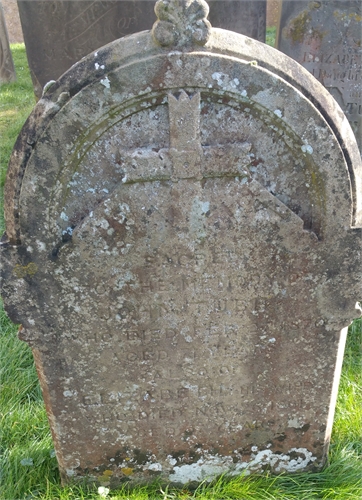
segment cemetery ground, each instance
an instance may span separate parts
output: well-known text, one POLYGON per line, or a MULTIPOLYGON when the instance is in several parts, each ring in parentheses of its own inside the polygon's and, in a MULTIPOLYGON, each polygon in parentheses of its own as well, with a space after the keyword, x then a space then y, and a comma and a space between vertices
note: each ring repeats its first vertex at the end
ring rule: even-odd
MULTIPOLYGON (((107 482, 102 489, 79 486, 61 488, 57 465, 42 397, 30 349, 25 343, 17 339, 17 327, 11 324, 2 310, 0 316, 0 349, 1 355, 0 378, 0 500, 34 499, 51 500, 100 499, 106 497, 113 500, 170 499, 273 499, 277 500, 288 499, 308 500, 317 499, 360 499, 362 494, 362 321, 358 318, 350 327, 345 354, 328 464, 322 472, 274 476, 267 473, 263 476, 246 476, 230 479, 224 476, 209 484, 190 485, 181 490, 156 483, 149 486, 107 492, 107 482)), ((13 45, 12 49, 18 78, 17 82, 2 86, 0 90, 0 159, 1 187, 4 183, 6 167, 12 148, 22 125, 34 105, 34 98, 23 45, 13 45)), ((4 224, 1 214, 0 227, 2 233, 4 224)))

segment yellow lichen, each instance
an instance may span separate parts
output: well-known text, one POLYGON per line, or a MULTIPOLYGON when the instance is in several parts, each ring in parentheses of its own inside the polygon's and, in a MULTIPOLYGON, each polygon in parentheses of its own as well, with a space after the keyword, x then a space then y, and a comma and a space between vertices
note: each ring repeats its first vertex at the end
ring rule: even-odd
POLYGON ((13 272, 14 275, 18 278, 26 278, 24 277, 29 276, 31 277, 35 275, 38 269, 37 265, 32 262, 25 266, 22 266, 18 264, 14 267, 13 272))
POLYGON ((133 473, 133 469, 129 467, 125 467, 127 468, 123 468, 122 467, 121 472, 127 476, 132 474, 133 473))

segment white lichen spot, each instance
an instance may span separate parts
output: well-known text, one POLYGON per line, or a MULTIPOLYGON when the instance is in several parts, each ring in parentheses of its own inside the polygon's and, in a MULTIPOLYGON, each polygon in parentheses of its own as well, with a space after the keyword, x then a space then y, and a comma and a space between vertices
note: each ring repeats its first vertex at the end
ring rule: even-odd
POLYGON ((203 214, 205 214, 209 211, 210 203, 208 202, 205 202, 201 203, 201 210, 203 214))
POLYGON ((103 229, 107 230, 109 228, 109 224, 107 220, 105 219, 100 219, 102 220, 98 221, 97 226, 101 227, 103 229))
POLYGON ((281 118, 282 116, 282 111, 278 109, 277 108, 274 112, 274 114, 281 118))
POLYGON ((61 212, 60 217, 62 220, 67 221, 68 221, 68 216, 64 213, 66 212, 61 212))
POLYGON ((128 177, 127 178, 127 173, 122 179, 122 183, 125 183, 126 182, 128 177))
POLYGON ((62 232, 63 235, 68 234, 71 236, 73 232, 73 228, 71 227, 67 227, 65 231, 64 229, 62 232))
POLYGON ((177 461, 178 460, 174 458, 170 455, 168 455, 167 458, 168 463, 172 466, 176 465, 177 461))
POLYGON ((100 83, 105 87, 109 89, 110 87, 110 81, 107 75, 105 78, 100 80, 100 83))
POLYGON ((75 475, 75 471, 72 469, 66 469, 66 475, 69 477, 71 477, 75 475))
POLYGON ((98 63, 95 63, 95 69, 98 70, 100 66, 98 63))
POLYGON ((299 428, 303 427, 303 423, 302 425, 297 418, 293 418, 293 419, 288 420, 288 426, 294 428, 299 428))
MULTIPOLYGON (((212 74, 212 75, 213 80, 217 80, 216 81, 219 86, 227 87, 229 82, 229 76, 225 74, 217 72, 216 72, 212 74)), ((236 86, 234 82, 231 83, 233 83, 233 87, 235 88, 236 86)))
POLYGON ((144 467, 144 469, 152 471, 162 471, 162 465, 159 463, 151 463, 150 465, 146 464, 144 467))
POLYGON ((311 154, 313 153, 313 149, 310 145, 306 144, 305 144, 301 146, 301 150, 305 153, 311 154))
POLYGON ((98 56, 98 52, 95 52, 94 56, 97 57, 98 56))
POLYGON ((39 250, 40 251, 44 251, 46 250, 46 246, 45 243, 42 242, 37 240, 36 243, 39 250))
POLYGON ((169 476, 169 480, 173 482, 179 482, 183 484, 192 481, 210 481, 215 477, 224 473, 230 470, 232 466, 232 457, 223 457, 207 455, 203 458, 200 458, 196 463, 183 465, 174 467, 173 471, 174 473, 169 476))
POLYGON ((268 342, 271 343, 275 343, 276 341, 276 339, 274 338, 270 338, 268 342))
POLYGON ((105 69, 105 66, 103 65, 100 66, 101 69, 105 69))
POLYGON ((26 250, 28 251, 26 252, 32 253, 33 252, 33 248, 30 246, 28 246, 26 250))
POLYGON ((35 321, 33 319, 29 318, 28 319, 28 323, 33 326, 35 325, 35 321))
POLYGON ((252 452, 257 452, 258 450, 258 446, 252 446, 251 449, 252 452))
POLYGON ((65 397, 71 397, 75 394, 74 391, 66 390, 67 391, 63 391, 64 398, 65 397))
POLYGON ((244 90, 241 92, 241 96, 246 97, 247 96, 247 92, 248 91, 244 90))

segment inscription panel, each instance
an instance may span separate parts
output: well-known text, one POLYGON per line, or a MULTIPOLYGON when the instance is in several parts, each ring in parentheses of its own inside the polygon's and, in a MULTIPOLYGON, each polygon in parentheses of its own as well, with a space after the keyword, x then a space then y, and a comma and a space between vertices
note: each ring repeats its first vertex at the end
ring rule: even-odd
POLYGON ((361 27, 362 17, 362 9, 360 0, 339 1, 341 0, 312 2, 283 0, 277 43, 278 49, 292 57, 303 66, 326 87, 339 104, 347 117, 354 132, 361 151, 362 151, 362 109, 361 105, 362 91, 362 31, 361 27))
MULTIPOLYGON (((94 210, 72 233, 72 246, 60 249, 58 266, 82 267, 85 276, 91 276, 94 270, 93 241, 107 253, 107 267, 101 262, 108 289, 102 289, 102 301, 93 303, 91 320, 78 333, 87 342, 88 361, 78 399, 81 409, 97 417, 97 408, 107 421, 102 432, 105 440, 124 432, 117 423, 123 419, 133 442, 141 446, 145 437, 169 440, 170 434, 176 442, 181 442, 191 423, 200 439, 207 440, 204 419, 210 420, 207 427, 217 433, 226 426, 234 432, 245 433, 256 412, 263 412, 267 406, 274 419, 282 409, 304 411, 300 396, 287 382, 284 397, 275 398, 282 388, 277 380, 265 381, 259 389, 259 381, 267 377, 275 363, 288 364, 301 348, 299 343, 290 346, 287 355, 278 355, 284 350, 283 343, 293 328, 293 299, 283 306, 284 297, 289 295, 292 286, 297 305, 300 283, 290 282, 290 269, 296 273, 304 256, 303 252, 288 252, 276 242, 281 227, 277 224, 264 224, 277 211, 278 201, 273 205, 271 200, 262 220, 254 194, 261 188, 253 181, 226 177, 204 181, 186 180, 123 185, 94 210), (112 231, 113 246, 119 240, 127 251, 127 259, 119 252, 112 253, 107 247, 109 229, 122 212, 127 212, 123 222, 127 230, 118 227, 112 231), (250 276, 250 264, 260 255, 269 275, 250 276), (191 207, 178 202, 184 189, 191 202, 191 207), (165 424, 173 422, 163 439, 159 435, 165 424), (271 318, 271 309, 277 305, 279 312, 278 319, 271 318), (243 213, 243 224, 238 223, 241 202, 243 213), (105 379, 104 367, 111 368, 105 379), (134 425, 133 421, 139 422, 142 432, 134 425), (227 203, 221 195, 228 192, 227 203)), ((300 220, 299 240, 309 246, 313 241, 300 220)), ((74 355, 77 349, 77 341, 62 340, 63 348, 74 355)), ((315 346, 315 339, 306 332, 308 340, 303 340, 304 348, 315 346)), ((313 264, 307 260, 304 264, 304 272, 313 273, 313 264)), ((311 315, 311 300, 305 300, 306 316, 311 315)), ((90 424, 88 432, 92 435, 94 428, 90 424)), ((77 321, 84 323, 77 311, 77 321)), ((290 221, 293 230, 295 220, 290 221)))

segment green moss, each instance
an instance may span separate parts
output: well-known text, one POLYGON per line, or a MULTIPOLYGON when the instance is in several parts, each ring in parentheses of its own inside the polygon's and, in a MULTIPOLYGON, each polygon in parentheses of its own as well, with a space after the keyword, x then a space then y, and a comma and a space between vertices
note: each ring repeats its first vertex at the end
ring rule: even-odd
POLYGON ((288 26, 283 29, 283 36, 288 39, 289 38, 294 44, 298 43, 302 43, 307 37, 313 39, 322 40, 326 34, 326 32, 314 27, 311 28, 310 24, 312 20, 311 16, 309 11, 305 10, 292 20, 288 26))
POLYGON ((293 43, 301 43, 306 35, 309 25, 311 21, 311 17, 309 12, 305 10, 305 11, 301 12, 297 17, 292 20, 289 26, 284 29, 284 36, 291 39, 293 43))

